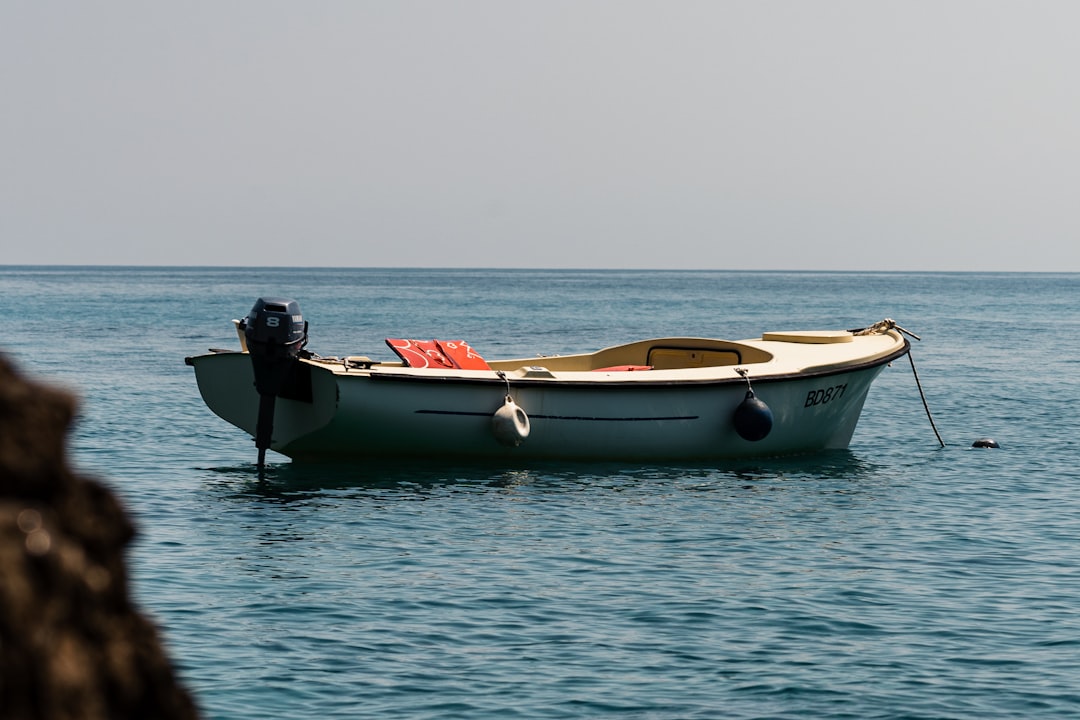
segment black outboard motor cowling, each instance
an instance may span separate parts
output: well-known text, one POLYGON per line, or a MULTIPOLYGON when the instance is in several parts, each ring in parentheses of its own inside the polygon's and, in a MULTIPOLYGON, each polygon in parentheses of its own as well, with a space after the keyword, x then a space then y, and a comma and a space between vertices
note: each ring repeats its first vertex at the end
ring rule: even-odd
POLYGON ((245 321, 244 334, 255 372, 256 387, 260 394, 279 395, 281 384, 291 365, 307 342, 307 322, 303 320, 299 305, 296 300, 263 297, 257 300, 245 321))
POLYGON ((258 451, 258 464, 260 479, 263 474, 266 449, 270 447, 272 438, 274 411, 276 399, 308 339, 307 322, 303 320, 299 305, 295 300, 265 297, 258 299, 244 322, 244 333, 253 368, 256 389, 260 396, 255 438, 258 451))

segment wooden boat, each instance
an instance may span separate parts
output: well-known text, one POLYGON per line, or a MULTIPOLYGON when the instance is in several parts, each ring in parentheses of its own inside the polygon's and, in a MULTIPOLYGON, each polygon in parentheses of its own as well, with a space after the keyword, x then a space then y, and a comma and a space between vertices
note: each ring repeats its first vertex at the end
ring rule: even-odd
POLYGON ((885 320, 860 330, 815 330, 766 332, 757 338, 734 341, 694 337, 669 337, 640 340, 581 354, 486 360, 464 341, 388 339, 400 360, 380 363, 363 356, 321 357, 306 350, 307 326, 294 299, 259 298, 247 319, 235 321, 241 344, 240 350, 218 350, 185 359, 194 368, 202 398, 215 414, 255 437, 261 469, 267 448, 300 461, 392 456, 427 458, 693 460, 782 455, 848 447, 873 380, 891 362, 909 352, 910 344, 892 320, 885 320))

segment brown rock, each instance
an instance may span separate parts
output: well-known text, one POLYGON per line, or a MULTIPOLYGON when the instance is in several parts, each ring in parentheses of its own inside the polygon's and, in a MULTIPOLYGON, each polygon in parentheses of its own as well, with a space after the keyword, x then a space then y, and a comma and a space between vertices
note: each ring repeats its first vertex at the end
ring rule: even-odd
POLYGON ((114 494, 100 482, 77 475, 68 466, 65 440, 77 406, 73 396, 23 378, 7 360, 0 356, 0 706, 4 720, 112 720, 135 719, 187 720, 199 717, 192 698, 179 683, 154 627, 134 606, 129 591, 124 550, 135 535, 134 528, 114 494))

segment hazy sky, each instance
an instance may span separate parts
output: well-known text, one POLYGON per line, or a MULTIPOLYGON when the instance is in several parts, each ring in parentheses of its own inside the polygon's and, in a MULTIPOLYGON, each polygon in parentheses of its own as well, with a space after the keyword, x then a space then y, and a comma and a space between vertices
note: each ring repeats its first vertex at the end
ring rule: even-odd
POLYGON ((462 0, 366 0, 145 2, 0 0, 0 264, 131 264, 905 270, 1080 270, 1080 1, 899 1, 462 0))

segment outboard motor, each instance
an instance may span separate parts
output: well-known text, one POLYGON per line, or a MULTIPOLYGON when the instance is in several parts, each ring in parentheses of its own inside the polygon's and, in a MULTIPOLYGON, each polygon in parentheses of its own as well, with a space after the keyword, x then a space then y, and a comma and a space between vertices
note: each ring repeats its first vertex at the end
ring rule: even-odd
POLYGON ((307 322, 303 320, 299 305, 295 300, 265 297, 258 299, 244 322, 244 333, 253 368, 255 383, 260 399, 255 439, 258 450, 258 464, 260 479, 263 475, 266 449, 271 445, 276 397, 280 395, 284 384, 308 339, 307 322))

